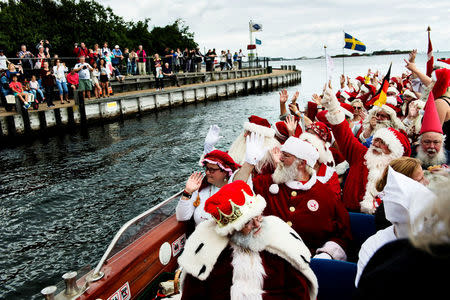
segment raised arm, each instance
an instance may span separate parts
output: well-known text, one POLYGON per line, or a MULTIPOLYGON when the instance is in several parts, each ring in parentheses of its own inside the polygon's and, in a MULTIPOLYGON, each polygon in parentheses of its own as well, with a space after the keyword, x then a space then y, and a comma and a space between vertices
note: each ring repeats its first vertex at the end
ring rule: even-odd
POLYGON ((252 132, 249 136, 246 137, 246 156, 245 161, 241 168, 238 170, 233 179, 233 181, 239 180, 247 181, 251 174, 257 162, 261 160, 265 156, 264 141, 264 136, 252 132))

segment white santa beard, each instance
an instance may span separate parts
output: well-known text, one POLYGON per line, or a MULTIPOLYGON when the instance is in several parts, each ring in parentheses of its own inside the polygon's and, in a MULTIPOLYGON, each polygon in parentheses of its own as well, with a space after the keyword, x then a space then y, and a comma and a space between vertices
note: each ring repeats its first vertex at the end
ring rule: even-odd
POLYGON ((361 207, 361 211, 365 213, 374 213, 375 209, 373 202, 374 197, 378 194, 378 192, 375 187, 377 182, 381 177, 385 168, 393 159, 397 158, 394 153, 386 154, 379 154, 377 155, 373 153, 373 145, 368 150, 364 157, 368 170, 368 174, 365 193, 363 199, 360 203, 361 207))
POLYGON ((425 152, 421 146, 420 145, 417 149, 417 153, 416 158, 420 160, 425 168, 436 165, 440 165, 445 163, 446 161, 446 156, 444 150, 443 152, 444 146, 444 144, 439 151, 434 156, 430 156, 426 151, 425 152))
POLYGON ((298 175, 298 166, 299 162, 300 161, 296 160, 288 167, 287 167, 282 163, 280 162, 272 175, 272 180, 273 178, 274 183, 278 184, 296 180, 296 179, 298 175))

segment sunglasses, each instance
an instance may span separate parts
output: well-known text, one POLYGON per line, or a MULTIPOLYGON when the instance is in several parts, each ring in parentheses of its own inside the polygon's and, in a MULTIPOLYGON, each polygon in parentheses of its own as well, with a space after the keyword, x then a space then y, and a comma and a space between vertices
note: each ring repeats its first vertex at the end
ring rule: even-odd
POLYGON ((362 110, 362 107, 354 107, 356 106, 352 107, 356 110, 362 110))

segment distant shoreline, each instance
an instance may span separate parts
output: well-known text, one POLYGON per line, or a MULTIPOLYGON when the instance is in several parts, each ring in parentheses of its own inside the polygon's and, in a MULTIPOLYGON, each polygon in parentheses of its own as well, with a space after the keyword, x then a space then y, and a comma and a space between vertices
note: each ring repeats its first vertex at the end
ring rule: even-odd
MULTIPOLYGON (((339 54, 331 56, 332 58, 353 57, 373 56, 394 55, 400 55, 407 54, 411 52, 411 50, 381 50, 379 51, 375 51, 371 53, 365 53, 339 54)), ((301 60, 318 59, 322 59, 324 58, 323 54, 322 56, 314 57, 305 57, 291 58, 275 57, 269 59, 272 61, 282 61, 301 60)), ((448 51, 441 51, 437 52, 437 51, 433 53, 436 59, 437 58, 437 54, 441 52, 450 52, 448 51)))

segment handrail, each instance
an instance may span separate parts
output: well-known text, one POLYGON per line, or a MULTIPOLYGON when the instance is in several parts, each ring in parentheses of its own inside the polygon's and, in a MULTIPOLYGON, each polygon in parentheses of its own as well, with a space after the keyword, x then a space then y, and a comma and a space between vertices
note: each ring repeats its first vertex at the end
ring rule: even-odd
POLYGON ((122 235, 128 228, 138 220, 147 216, 152 213, 158 209, 162 206, 171 201, 175 198, 180 196, 183 191, 179 191, 179 192, 173 195, 167 199, 156 205, 125 223, 116 234, 99 262, 94 270, 92 277, 100 275, 100 270, 104 263, 122 235))

